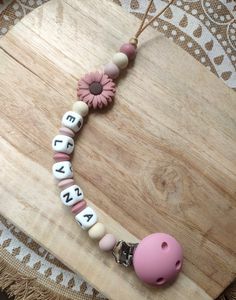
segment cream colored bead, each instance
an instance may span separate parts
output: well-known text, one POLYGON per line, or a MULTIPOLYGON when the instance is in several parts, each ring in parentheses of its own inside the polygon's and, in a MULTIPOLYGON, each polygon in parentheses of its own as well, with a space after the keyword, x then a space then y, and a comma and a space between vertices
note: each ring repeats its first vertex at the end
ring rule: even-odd
POLYGON ((114 63, 121 69, 123 69, 127 67, 128 63, 128 59, 127 55, 121 52, 116 52, 118 53, 115 53, 112 59, 113 63, 114 63))
POLYGON ((90 238, 93 239, 100 240, 105 235, 106 231, 105 226, 101 223, 96 223, 88 232, 90 238))
POLYGON ((83 117, 84 117, 88 114, 89 108, 87 104, 85 102, 81 101, 78 101, 74 103, 72 109, 73 111, 77 113, 83 117))

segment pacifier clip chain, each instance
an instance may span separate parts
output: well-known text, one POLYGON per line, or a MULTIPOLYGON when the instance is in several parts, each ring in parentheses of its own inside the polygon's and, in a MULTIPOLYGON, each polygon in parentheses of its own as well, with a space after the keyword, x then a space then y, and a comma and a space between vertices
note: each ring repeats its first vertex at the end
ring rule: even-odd
POLYGON ((151 0, 142 19, 138 30, 128 43, 123 44, 118 52, 114 54, 112 61, 106 64, 101 71, 90 72, 82 77, 78 82, 78 86, 77 90, 78 100, 73 104, 72 109, 64 114, 61 121, 62 125, 57 135, 53 138, 52 145, 54 152, 54 157, 55 162, 52 167, 53 175, 58 182, 58 186, 61 190, 60 194, 60 198, 63 204, 70 208, 75 217, 76 222, 80 225, 83 230, 87 230, 90 238, 98 241, 99 248, 103 251, 110 251, 114 257, 117 263, 127 267, 132 265, 138 277, 146 283, 159 286, 171 281, 176 278, 182 267, 183 261, 183 255, 182 248, 175 238, 166 233, 153 233, 146 237, 138 243, 131 243, 121 240, 117 241, 114 234, 108 232, 104 224, 100 221, 94 209, 87 204, 81 187, 75 183, 71 161, 71 155, 74 149, 75 143, 75 139, 83 125, 83 120, 88 114, 90 109, 101 109, 107 106, 114 98, 116 89, 115 80, 119 75, 121 71, 127 67, 128 63, 136 57, 137 51, 138 39, 142 32, 175 1, 172 0, 157 14, 144 24, 154 0, 151 0))

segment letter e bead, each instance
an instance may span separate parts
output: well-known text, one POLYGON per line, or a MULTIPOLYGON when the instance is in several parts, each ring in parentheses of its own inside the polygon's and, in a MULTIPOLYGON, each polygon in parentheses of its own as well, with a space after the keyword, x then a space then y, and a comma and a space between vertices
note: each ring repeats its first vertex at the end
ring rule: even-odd
POLYGON ((83 200, 83 192, 81 188, 77 185, 73 185, 63 190, 60 195, 61 200, 65 206, 71 206, 80 201, 83 200))
POLYGON ((83 124, 83 117, 81 116, 77 113, 72 111, 69 111, 65 113, 62 119, 62 125, 68 128, 69 128, 75 132, 78 132, 82 126, 83 124))
POLYGON ((82 228, 82 229, 87 230, 94 225, 97 221, 97 216, 95 212, 92 208, 87 206, 87 207, 75 216, 75 218, 77 222, 82 228))

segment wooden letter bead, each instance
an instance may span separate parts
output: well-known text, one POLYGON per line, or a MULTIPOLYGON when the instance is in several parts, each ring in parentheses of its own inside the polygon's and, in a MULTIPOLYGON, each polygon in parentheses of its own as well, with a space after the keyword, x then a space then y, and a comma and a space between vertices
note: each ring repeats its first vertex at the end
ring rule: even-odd
POLYGON ((95 212, 91 207, 87 206, 87 207, 75 216, 75 218, 77 222, 82 228, 82 229, 87 230, 94 225, 97 221, 97 216, 95 212))
POLYGON ((71 161, 64 161, 60 162, 54 163, 52 169, 54 177, 59 180, 70 178, 74 177, 73 176, 73 171, 72 166, 70 162, 71 161))
POLYGON ((65 113, 62 119, 62 125, 69 128, 75 132, 78 132, 82 126, 83 124, 83 117, 77 113, 73 111, 69 111, 65 113))
POLYGON ((78 202, 82 200, 84 196, 83 193, 82 189, 77 185, 73 185, 63 190, 60 195, 61 200, 65 206, 71 206, 78 202))
POLYGON ((54 151, 61 152, 65 153, 70 154, 73 152, 74 148, 74 141, 71 137, 64 135, 58 135, 56 136, 55 136, 52 142, 52 148, 54 151))
POLYGON ((105 235, 106 231, 105 226, 101 223, 97 223, 92 227, 90 228, 88 232, 89 236, 91 239, 100 240, 105 235))

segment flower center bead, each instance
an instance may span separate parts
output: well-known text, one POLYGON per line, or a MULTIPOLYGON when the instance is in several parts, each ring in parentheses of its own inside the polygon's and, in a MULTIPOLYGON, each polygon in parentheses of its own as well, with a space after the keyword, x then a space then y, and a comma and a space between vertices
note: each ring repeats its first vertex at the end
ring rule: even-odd
POLYGON ((97 95, 101 94, 103 90, 103 86, 98 82, 94 82, 89 85, 89 89, 91 93, 91 94, 96 95, 97 95))

